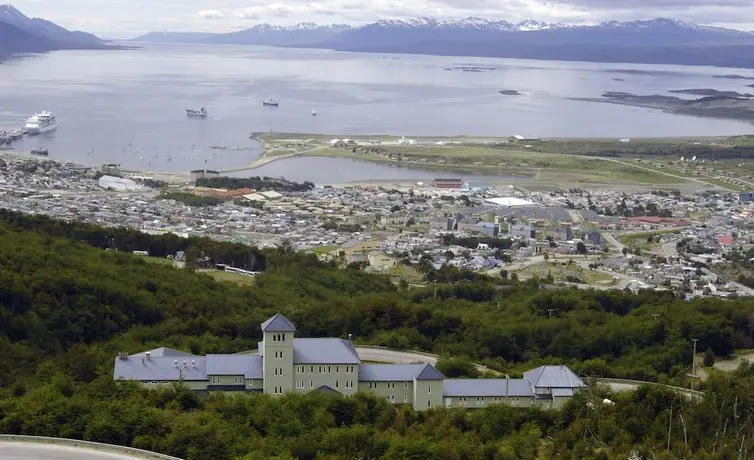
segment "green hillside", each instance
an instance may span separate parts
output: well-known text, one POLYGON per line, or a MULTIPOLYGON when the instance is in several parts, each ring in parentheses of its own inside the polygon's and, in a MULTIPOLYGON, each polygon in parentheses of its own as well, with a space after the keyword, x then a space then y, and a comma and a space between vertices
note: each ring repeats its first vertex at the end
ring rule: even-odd
POLYGON ((612 397, 616 406, 600 406, 598 417, 585 399, 606 396, 600 392, 577 397, 560 413, 492 406, 475 412, 436 410, 421 414, 365 395, 343 400, 322 395, 231 397, 215 395, 205 400, 180 387, 150 392, 134 384, 112 382, 112 368, 115 355, 164 345, 197 353, 228 353, 256 348, 262 320, 280 311, 296 323, 302 336, 354 336, 356 341, 436 352, 476 361, 512 375, 543 362, 566 362, 582 375, 618 376, 685 385, 691 356, 690 338, 698 338, 701 351, 709 348, 721 356, 752 345, 750 329, 754 300, 682 302, 669 295, 540 290, 536 282, 514 283, 445 270, 430 274, 443 284, 416 289, 401 289, 385 277, 334 268, 288 250, 268 251, 199 239, 185 240, 0 212, 0 432, 67 437, 129 445, 191 459, 255 458, 580 458, 625 458, 631 450, 661 458, 729 458, 736 458, 739 449, 754 449, 752 428, 754 368, 743 369, 731 376, 714 376, 704 384, 708 397, 698 404, 654 388, 612 397), (264 271, 252 286, 217 280, 193 267, 232 262, 264 271), (148 247, 167 255, 176 250, 186 250, 189 269, 178 269, 125 252, 148 247), (673 406, 672 451, 667 453, 668 419, 673 406))

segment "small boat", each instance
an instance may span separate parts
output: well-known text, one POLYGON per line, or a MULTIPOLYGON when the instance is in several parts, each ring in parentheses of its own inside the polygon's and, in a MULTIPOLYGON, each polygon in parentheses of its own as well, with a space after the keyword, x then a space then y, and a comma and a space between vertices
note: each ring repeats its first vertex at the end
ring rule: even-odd
POLYGON ((203 107, 197 108, 190 108, 186 109, 186 112, 187 116, 191 117, 206 118, 208 114, 206 108, 202 106, 203 107))
POLYGON ((317 114, 316 110, 312 110, 311 115, 313 116, 317 116, 317 114))
POLYGON ((14 140, 20 139, 21 138, 26 134, 26 130, 24 129, 15 129, 5 133, 9 139, 14 140))
POLYGON ((278 107, 279 105, 279 103, 278 102, 271 99, 269 99, 264 101, 263 100, 262 105, 265 106, 278 107))
POLYGON ((44 156, 48 156, 48 150, 46 149, 32 149, 30 153, 34 155, 44 156))

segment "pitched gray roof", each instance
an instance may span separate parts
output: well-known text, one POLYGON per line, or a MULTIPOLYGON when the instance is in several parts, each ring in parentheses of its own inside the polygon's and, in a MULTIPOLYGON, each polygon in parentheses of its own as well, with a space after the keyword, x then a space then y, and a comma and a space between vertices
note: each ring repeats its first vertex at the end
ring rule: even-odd
POLYGON ((178 381, 181 375, 179 369, 175 367, 175 361, 182 365, 185 360, 185 364, 183 372, 183 379, 187 381, 207 380, 205 357, 190 357, 191 359, 180 360, 175 357, 151 357, 148 359, 140 357, 130 357, 126 359, 115 358, 114 379, 136 380, 145 381, 157 380, 162 381, 178 381))
POLYGON ((359 364, 360 362, 358 355, 352 345, 348 341, 337 338, 298 338, 293 340, 294 350, 293 360, 294 364, 359 364))
POLYGON ((416 377, 416 380, 444 380, 444 375, 438 371, 435 367, 428 363, 427 363, 421 371, 416 377))
POLYGON ((263 378, 263 372, 262 357, 258 356, 238 355, 222 355, 217 354, 206 356, 206 371, 207 375, 243 375, 247 379, 259 379, 263 378))
POLYGON ((411 381, 423 370, 424 364, 361 364, 359 367, 359 381, 411 381))
POLYGON ((524 372, 524 378, 531 382, 535 387, 546 388, 580 388, 585 386, 583 382, 571 369, 564 365, 545 365, 529 371, 524 372))
POLYGON ((164 347, 160 347, 154 349, 145 351, 140 353, 129 355, 132 357, 145 357, 147 352, 149 352, 151 357, 172 357, 195 356, 194 355, 177 350, 169 348, 164 347))
POLYGON ((534 390, 530 382, 524 379, 446 379, 443 384, 444 395, 450 397, 534 397, 534 390))
POLYGON ((281 314, 277 314, 265 321, 261 326, 262 331, 267 332, 295 332, 296 330, 295 325, 283 316, 281 314))
POLYGON ((361 364, 359 367, 359 381, 403 381, 424 380, 441 380, 445 377, 430 364, 361 364))
POLYGON ((324 385, 319 387, 316 391, 317 391, 321 393, 340 396, 343 396, 343 394, 327 385, 324 385))

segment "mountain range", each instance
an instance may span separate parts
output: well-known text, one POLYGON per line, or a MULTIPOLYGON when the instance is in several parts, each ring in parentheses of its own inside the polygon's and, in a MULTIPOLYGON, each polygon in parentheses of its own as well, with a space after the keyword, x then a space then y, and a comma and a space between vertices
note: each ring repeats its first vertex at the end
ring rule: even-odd
POLYGON ((28 53, 36 53, 66 49, 100 49, 110 47, 94 35, 76 31, 70 31, 47 20, 36 18, 29 18, 11 5, 0 5, 0 61, 15 54, 28 53))
POLYGON ((516 23, 471 17, 459 20, 444 20, 422 17, 408 20, 382 20, 362 26, 351 26, 342 24, 322 25, 303 23, 292 26, 260 25, 230 33, 154 32, 133 39, 142 42, 258 45, 333 49, 341 51, 468 56, 606 62, 660 63, 754 68, 754 34, 730 29, 692 24, 666 18, 625 22, 609 21, 597 25, 581 26, 528 20, 516 23))

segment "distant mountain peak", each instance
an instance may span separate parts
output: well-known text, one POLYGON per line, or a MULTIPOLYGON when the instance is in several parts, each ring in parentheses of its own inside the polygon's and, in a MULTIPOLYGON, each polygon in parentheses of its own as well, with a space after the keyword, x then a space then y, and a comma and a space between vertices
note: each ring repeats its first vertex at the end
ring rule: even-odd
POLYGON ((3 4, 5 5, 0 5, 0 20, 5 22, 9 22, 12 20, 28 20, 29 18, 16 8, 12 5, 8 4, 3 4))

